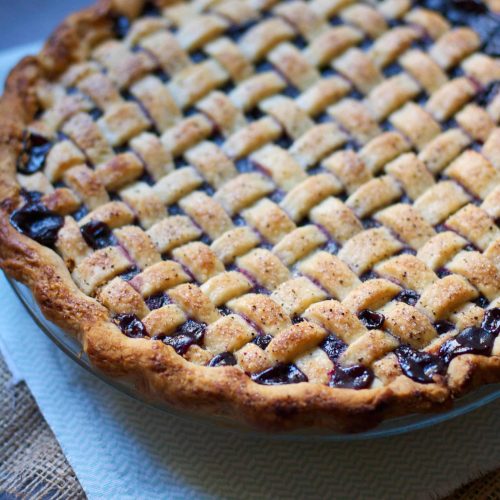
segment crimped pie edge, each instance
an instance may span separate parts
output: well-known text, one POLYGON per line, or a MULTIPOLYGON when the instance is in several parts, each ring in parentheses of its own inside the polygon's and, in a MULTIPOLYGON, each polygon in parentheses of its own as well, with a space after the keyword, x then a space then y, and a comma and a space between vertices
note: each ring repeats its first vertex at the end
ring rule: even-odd
POLYGON ((266 430, 289 430, 299 427, 322 427, 345 432, 361 431, 372 427, 386 418, 416 412, 432 411, 448 408, 453 399, 482 384, 500 381, 500 357, 465 354, 452 359, 443 383, 420 384, 404 376, 400 376, 386 386, 360 390, 336 388, 308 383, 268 386, 257 384, 235 367, 204 367, 188 362, 160 341, 128 338, 112 323, 107 308, 78 290, 61 258, 53 251, 22 235, 11 226, 9 216, 20 202, 20 187, 16 179, 16 159, 22 147, 22 131, 36 112, 34 89, 38 80, 56 76, 86 55, 87 44, 111 30, 113 16, 131 8, 131 2, 116 0, 100 0, 95 6, 69 16, 51 36, 38 56, 25 58, 12 71, 7 81, 4 94, 0 100, 0 267, 10 276, 28 286, 46 317, 78 338, 94 366, 108 375, 129 379, 146 397, 191 410, 230 416, 266 430))

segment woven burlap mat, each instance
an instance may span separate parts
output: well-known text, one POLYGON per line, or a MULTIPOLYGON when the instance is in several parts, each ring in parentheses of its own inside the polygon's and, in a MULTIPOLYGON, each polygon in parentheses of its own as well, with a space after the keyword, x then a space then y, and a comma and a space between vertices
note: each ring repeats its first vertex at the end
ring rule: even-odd
MULTIPOLYGON (((64 499, 86 499, 85 494, 54 436, 40 412, 27 386, 22 382, 14 383, 4 361, 0 355, 0 500, 8 499, 29 498, 49 500, 64 499)), ((445 500, 500 500, 500 469, 472 482, 464 486, 451 495, 445 500)))

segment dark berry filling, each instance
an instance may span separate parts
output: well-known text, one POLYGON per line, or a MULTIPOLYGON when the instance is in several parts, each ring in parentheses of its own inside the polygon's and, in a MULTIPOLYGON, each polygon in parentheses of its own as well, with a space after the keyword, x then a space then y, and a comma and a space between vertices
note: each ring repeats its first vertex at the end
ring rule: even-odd
POLYGON ((93 220, 81 227, 81 233, 86 243, 94 249, 101 249, 109 246, 113 246, 117 244, 116 239, 108 225, 103 222, 95 220, 93 220))
POLYGON ((150 310, 155 310, 160 308, 170 303, 170 301, 169 296, 162 292, 160 292, 145 299, 146 304, 150 310))
POLYGON ((496 338, 500 333, 500 308, 493 308, 486 311, 482 322, 481 327, 485 330, 492 333, 496 338))
POLYGON ((236 365, 237 361, 234 355, 230 352, 224 352, 215 356, 210 362, 208 366, 212 367, 223 366, 231 366, 236 365))
POLYGON ((79 221, 89 213, 89 212, 86 206, 85 205, 81 205, 72 215, 75 220, 78 221, 79 221))
POLYGON ((383 314, 374 311, 369 309, 365 309, 358 313, 358 317, 365 326, 369 329, 377 329, 381 328, 384 322, 385 318, 383 314))
POLYGON ((116 16, 113 21, 113 31, 117 38, 125 38, 130 28, 131 24, 130 20, 125 16, 116 16))
POLYGON ((218 308, 219 312, 222 316, 227 316, 231 314, 232 314, 231 308, 230 310, 227 306, 222 306, 218 308))
POLYGON ((46 246, 53 247, 56 241, 58 233, 64 223, 64 218, 52 212, 39 201, 35 201, 30 203, 29 202, 19 209, 13 212, 10 219, 12 224, 15 229, 33 239, 39 243, 46 246))
POLYGON ((420 383, 429 383, 433 382, 433 377, 439 374, 443 375, 446 370, 446 366, 442 359, 437 356, 427 353, 415 350, 409 346, 403 345, 394 350, 399 362, 399 363, 405 375, 420 383))
POLYGON ((125 281, 129 281, 139 274, 140 273, 140 269, 138 267, 134 266, 128 270, 121 274, 120 275, 121 279, 125 281))
POLYGON ((363 282, 368 281, 374 279, 379 279, 379 275, 375 272, 371 270, 364 273, 360 276, 360 280, 363 282))
POLYGON ((334 335, 328 335, 325 339, 320 346, 321 350, 322 348, 328 356, 331 361, 335 362, 339 357, 347 348, 347 344, 340 339, 334 335))
POLYGON ((485 328, 469 327, 460 332, 457 336, 445 342, 440 349, 440 355, 442 356, 446 363, 448 363, 455 357, 462 354, 472 354, 487 355, 491 354, 492 349, 495 338, 495 334, 491 331, 486 330, 485 328))
POLYGON ((478 298, 473 301, 475 304, 484 309, 489 306, 489 301, 485 296, 481 295, 478 298))
POLYGON ((160 339, 167 345, 171 345, 177 353, 181 355, 185 354, 191 345, 199 343, 202 339, 205 331, 206 325, 205 323, 200 323, 193 320, 188 320, 171 336, 166 336, 160 339))
POLYGON ((443 320, 441 321, 437 321, 434 325, 435 328, 438 334, 438 335, 442 335, 450 331, 454 328, 454 325, 447 321, 443 320))
POLYGON ((263 335, 259 335, 255 337, 252 341, 252 343, 253 343, 262 349, 266 349, 269 344, 272 340, 274 336, 267 334, 263 335))
POLYGON ((307 377, 293 364, 279 364, 277 365, 258 373, 252 375, 252 380, 260 384, 267 385, 278 385, 298 383, 303 382, 307 382, 307 377))
POLYGON ((115 318, 118 323, 118 325, 122 331, 127 337, 134 338, 143 338, 148 336, 147 331, 144 325, 140 320, 135 314, 120 314, 115 318))
POLYGON ((52 143, 44 136, 31 132, 25 132, 23 140, 23 149, 17 160, 17 170, 23 174, 31 174, 36 172, 43 168, 45 164, 46 157, 52 145, 52 143))
POLYGON ((412 306, 416 304, 420 297, 418 293, 414 291, 409 289, 406 289, 402 291, 396 296, 396 301, 400 301, 412 306))
POLYGON ((500 80, 493 81, 476 94, 475 99, 477 104, 483 107, 487 107, 493 100, 500 91, 500 80))
POLYGON ((330 386, 341 388, 363 389, 370 386, 374 377, 373 372, 367 367, 360 365, 355 365, 347 367, 344 367, 337 365, 330 382, 330 386))

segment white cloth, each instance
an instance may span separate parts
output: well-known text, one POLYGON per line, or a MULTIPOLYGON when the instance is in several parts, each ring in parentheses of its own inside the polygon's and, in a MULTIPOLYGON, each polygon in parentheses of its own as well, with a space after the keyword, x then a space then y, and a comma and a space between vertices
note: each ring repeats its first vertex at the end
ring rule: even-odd
MULTIPOLYGON (((383 439, 340 443, 330 442, 283 442, 231 433, 177 418, 147 407, 108 386, 69 359, 41 332, 8 285, 4 277, 0 274, 0 347, 13 373, 26 381, 90 500, 95 499, 180 498, 385 498, 432 498, 446 493, 477 476, 500 466, 500 434, 499 430, 500 400, 469 414, 424 430, 383 439)), ((9 63, 21 54, 9 52, 9 63)))

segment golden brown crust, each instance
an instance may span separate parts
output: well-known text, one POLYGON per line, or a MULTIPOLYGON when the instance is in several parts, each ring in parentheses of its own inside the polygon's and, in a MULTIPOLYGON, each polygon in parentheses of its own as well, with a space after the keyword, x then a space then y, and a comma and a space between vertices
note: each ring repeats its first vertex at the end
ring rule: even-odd
POLYGON ((0 264, 8 275, 28 286, 46 317, 78 338, 93 364, 99 369, 112 376, 126 377, 134 382, 145 395, 177 406, 215 414, 229 415, 265 429, 286 430, 302 426, 320 426, 347 432, 359 431, 374 426, 384 418, 415 412, 438 410, 448 407, 454 398, 480 384, 500 381, 500 358, 471 355, 458 356, 450 364, 446 380, 430 384, 419 384, 403 376, 398 376, 387 385, 363 390, 342 389, 307 383, 278 386, 258 385, 236 367, 207 368, 188 362, 160 341, 127 338, 110 320, 109 311, 96 300, 85 295, 77 288, 61 258, 53 251, 20 234, 10 225, 9 216, 20 202, 19 185, 16 179, 16 159, 21 148, 22 131, 36 113, 35 84, 42 79, 50 79, 67 69, 69 65, 85 58, 91 46, 110 34, 112 17, 117 10, 132 15, 140 11, 142 1, 135 2, 102 0, 95 6, 71 16, 52 35, 39 56, 26 58, 15 67, 7 81, 4 95, 0 101, 0 264))

